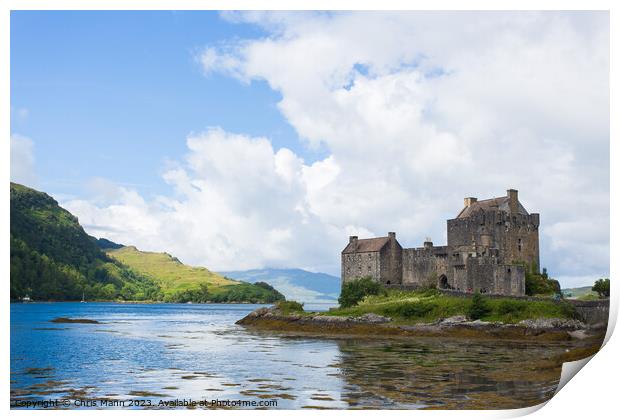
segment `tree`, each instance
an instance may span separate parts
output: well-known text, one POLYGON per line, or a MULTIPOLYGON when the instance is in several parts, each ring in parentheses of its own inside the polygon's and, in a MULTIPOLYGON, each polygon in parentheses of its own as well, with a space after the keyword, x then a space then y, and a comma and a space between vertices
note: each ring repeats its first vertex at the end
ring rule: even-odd
POLYGON ((552 278, 550 278, 546 268, 543 268, 543 273, 538 273, 532 269, 527 269, 526 265, 525 282, 525 289, 526 295, 550 295, 559 294, 561 291, 560 285, 558 281, 552 278))
POLYGON ((358 278, 344 284, 342 287, 340 296, 338 300, 340 306, 344 308, 354 306, 366 296, 373 295, 377 295, 383 292, 383 288, 380 284, 376 282, 370 277, 364 277, 362 278, 358 278))
POLYGON ((597 280, 592 288, 592 291, 597 292, 599 296, 599 298, 603 298, 611 296, 610 295, 610 281, 609 277, 604 279, 599 279, 597 280))

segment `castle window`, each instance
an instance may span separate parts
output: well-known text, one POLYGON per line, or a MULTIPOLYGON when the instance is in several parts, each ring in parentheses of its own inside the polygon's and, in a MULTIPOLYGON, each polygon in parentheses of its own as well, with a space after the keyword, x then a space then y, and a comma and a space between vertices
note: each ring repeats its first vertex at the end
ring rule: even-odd
POLYGON ((367 268, 368 268, 368 271, 371 271, 371 267, 369 264, 367 268))
POLYGON ((522 250, 522 241, 520 237, 518 240, 518 251, 521 252, 522 250))

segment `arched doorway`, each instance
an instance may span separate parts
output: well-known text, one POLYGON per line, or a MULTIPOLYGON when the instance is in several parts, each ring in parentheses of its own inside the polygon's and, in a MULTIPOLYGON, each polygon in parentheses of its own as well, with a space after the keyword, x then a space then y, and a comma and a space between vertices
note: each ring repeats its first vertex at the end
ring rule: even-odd
POLYGON ((438 287, 441 289, 451 289, 451 287, 449 283, 448 282, 447 276, 444 274, 442 274, 439 278, 438 283, 438 287))

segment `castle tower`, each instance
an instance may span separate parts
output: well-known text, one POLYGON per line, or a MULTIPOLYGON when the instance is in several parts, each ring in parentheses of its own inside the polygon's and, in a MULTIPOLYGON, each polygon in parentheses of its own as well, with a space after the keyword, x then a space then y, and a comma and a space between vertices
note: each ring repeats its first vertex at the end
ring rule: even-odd
POLYGON ((502 262, 507 264, 524 263, 530 268, 539 269, 539 213, 529 214, 519 201, 517 189, 508 189, 506 196, 480 200, 470 197, 464 199, 465 206, 458 215, 456 219, 448 220, 448 245, 461 253, 487 255, 497 253, 502 262))

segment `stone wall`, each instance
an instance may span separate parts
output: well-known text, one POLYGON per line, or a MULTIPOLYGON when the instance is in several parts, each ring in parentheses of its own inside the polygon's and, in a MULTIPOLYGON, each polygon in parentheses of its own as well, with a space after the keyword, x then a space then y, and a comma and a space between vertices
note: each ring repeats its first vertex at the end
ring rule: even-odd
POLYGON ((441 246, 442 247, 420 248, 414 248, 404 249, 402 255, 402 272, 402 283, 408 285, 413 285, 422 286, 432 282, 437 286, 441 276, 445 275, 449 284, 451 281, 451 273, 448 268, 448 260, 447 247, 441 246))
POLYGON ((378 277, 383 284, 402 284, 403 265, 402 254, 403 250, 396 240, 393 232, 388 233, 389 241, 385 248, 380 252, 380 276, 378 277))
POLYGON ((341 279, 342 283, 352 280, 356 278, 369 276, 378 281, 380 280, 381 263, 380 252, 365 252, 367 253, 343 254, 341 256, 341 279))
POLYGON ((448 246, 461 252, 469 250, 478 249, 483 253, 489 248, 499 250, 500 256, 505 263, 522 262, 535 265, 539 269, 539 238, 538 234, 539 220, 539 214, 524 215, 520 214, 510 214, 500 211, 484 211, 480 210, 470 217, 461 219, 452 219, 447 221, 448 246))
POLYGON ((609 316, 609 307, 610 303, 609 299, 605 299, 590 301, 571 300, 566 300, 573 305, 577 313, 578 317, 588 325, 607 324, 609 316))
POLYGON ((522 266, 514 265, 502 264, 494 257, 468 257, 466 265, 466 278, 467 280, 465 284, 455 282, 454 289, 470 292, 480 291, 482 293, 487 293, 516 296, 520 296, 525 294, 525 271, 522 266))

